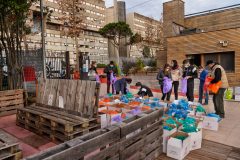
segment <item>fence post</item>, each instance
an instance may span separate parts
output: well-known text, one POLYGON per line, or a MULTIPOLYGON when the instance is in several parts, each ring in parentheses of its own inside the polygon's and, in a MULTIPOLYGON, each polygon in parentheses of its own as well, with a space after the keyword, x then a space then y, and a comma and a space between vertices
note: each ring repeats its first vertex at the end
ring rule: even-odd
POLYGON ((70 60, 69 51, 66 51, 65 54, 66 70, 66 79, 70 79, 70 60))

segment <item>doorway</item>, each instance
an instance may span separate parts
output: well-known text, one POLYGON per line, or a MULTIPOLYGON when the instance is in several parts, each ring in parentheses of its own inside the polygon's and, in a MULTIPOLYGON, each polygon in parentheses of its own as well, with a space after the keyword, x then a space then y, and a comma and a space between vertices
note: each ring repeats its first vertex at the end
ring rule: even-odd
POLYGON ((196 54, 192 55, 188 55, 185 57, 188 57, 186 58, 190 60, 190 64, 193 64, 197 66, 201 66, 202 63, 201 54, 196 54))

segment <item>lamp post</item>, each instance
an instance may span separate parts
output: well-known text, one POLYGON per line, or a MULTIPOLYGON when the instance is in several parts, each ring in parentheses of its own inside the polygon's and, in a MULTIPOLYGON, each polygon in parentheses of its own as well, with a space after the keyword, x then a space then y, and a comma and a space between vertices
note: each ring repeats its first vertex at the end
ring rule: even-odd
POLYGON ((43 66, 43 78, 46 79, 46 69, 45 64, 46 66, 46 61, 45 46, 45 40, 44 25, 44 16, 43 11, 44 9, 43 4, 43 0, 40 0, 40 4, 41 20, 41 38, 42 50, 43 66))

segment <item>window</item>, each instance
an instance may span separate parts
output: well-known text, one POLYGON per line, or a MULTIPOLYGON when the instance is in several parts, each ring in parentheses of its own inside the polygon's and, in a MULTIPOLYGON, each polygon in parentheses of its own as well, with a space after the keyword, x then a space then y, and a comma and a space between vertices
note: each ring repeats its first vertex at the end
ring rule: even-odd
POLYGON ((212 60, 219 63, 226 71, 227 72, 234 72, 235 70, 235 52, 233 51, 229 51, 231 52, 224 52, 218 53, 206 54, 204 55, 204 59, 205 65, 208 60, 212 60))

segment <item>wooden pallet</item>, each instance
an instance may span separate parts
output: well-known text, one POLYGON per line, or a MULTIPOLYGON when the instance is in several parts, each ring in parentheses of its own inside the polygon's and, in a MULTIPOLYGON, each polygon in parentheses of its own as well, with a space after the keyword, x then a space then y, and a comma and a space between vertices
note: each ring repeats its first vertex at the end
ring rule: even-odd
POLYGON ((23 94, 23 90, 21 89, 17 90, 14 90, 0 91, 0 116, 4 116, 14 114, 16 113, 16 109, 24 106, 23 94))
POLYGON ((33 131, 38 134, 43 135, 54 140, 66 141, 74 138, 78 136, 81 136, 88 133, 92 131, 100 128, 100 124, 98 122, 97 118, 86 119, 73 114, 67 113, 63 110, 54 108, 54 107, 48 108, 50 107, 33 106, 29 106, 24 108, 18 109, 17 116, 17 125, 18 125, 27 129, 33 131))
POLYGON ((145 159, 153 159, 159 156, 162 152, 162 136, 163 132, 162 125, 162 121, 161 117, 163 116, 163 108, 162 110, 150 111, 146 112, 140 116, 136 116, 128 120, 127 120, 120 126, 121 134, 120 160, 124 160, 129 159, 129 160, 140 159, 138 160, 145 159))
POLYGON ((22 153, 20 149, 19 148, 19 144, 17 143, 17 139, 13 137, 7 133, 2 130, 0 130, 0 160, 20 160, 22 157, 22 153))
POLYGON ((161 139, 162 129, 161 115, 162 117, 163 111, 161 110, 157 110, 155 111, 148 112, 143 115, 134 117, 126 121, 120 126, 113 126, 109 128, 105 129, 101 129, 97 130, 85 135, 73 139, 69 141, 59 145, 40 153, 27 158, 25 160, 38 160, 42 159, 47 160, 77 160, 81 159, 88 160, 106 160, 135 159, 153 159, 160 155, 162 151, 161 145, 162 141, 161 139), (128 135, 134 132, 139 129, 141 129, 141 131, 131 137, 128 135))
MULTIPOLYGON (((226 160, 239 160, 240 158, 240 149, 238 148, 233 147, 210 141, 206 140, 203 140, 202 147, 202 148, 197 150, 191 151, 189 155, 184 159, 189 160, 226 160)), ((160 155, 157 160, 173 160, 173 159, 168 157, 164 154, 160 155)))
POLYGON ((65 110, 78 112, 83 118, 83 116, 90 117, 96 117, 98 112, 98 103, 100 86, 95 82, 93 81, 69 80, 49 79, 44 80, 42 79, 39 86, 39 91, 37 99, 37 103, 43 104, 65 109, 65 110))

